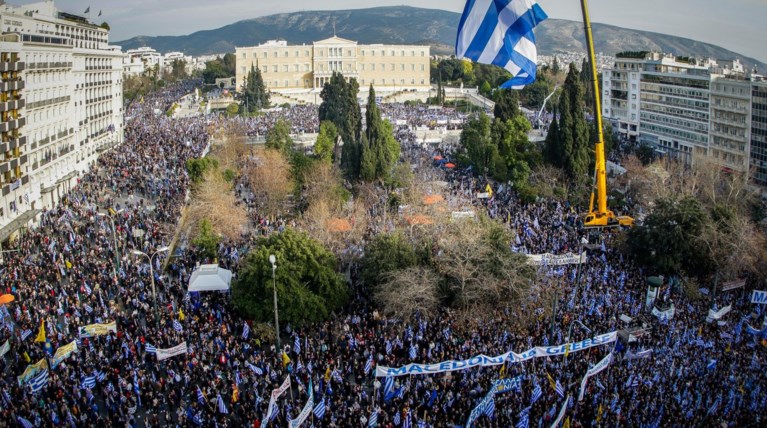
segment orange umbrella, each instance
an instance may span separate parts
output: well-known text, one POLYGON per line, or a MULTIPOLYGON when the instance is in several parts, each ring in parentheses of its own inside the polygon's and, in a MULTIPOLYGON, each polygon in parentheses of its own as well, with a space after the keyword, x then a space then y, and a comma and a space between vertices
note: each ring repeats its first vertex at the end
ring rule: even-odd
POLYGON ((9 294, 4 294, 0 296, 0 305, 9 303, 14 301, 15 299, 15 297, 13 295, 9 294))
POLYGON ((449 163, 445 164, 445 167, 448 168, 454 168, 455 166, 456 165, 452 163, 449 163))
POLYGON ((436 156, 434 156, 433 160, 438 161, 443 159, 443 157, 438 155, 436 156))

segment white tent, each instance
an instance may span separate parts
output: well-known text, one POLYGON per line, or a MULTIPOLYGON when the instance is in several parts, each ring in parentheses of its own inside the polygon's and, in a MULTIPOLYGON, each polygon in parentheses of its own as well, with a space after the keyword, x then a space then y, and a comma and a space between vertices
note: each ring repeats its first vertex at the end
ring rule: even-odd
POLYGON ((228 270, 221 268, 216 264, 208 264, 206 265, 200 265, 191 275, 188 287, 188 292, 211 291, 224 291, 229 290, 232 276, 232 272, 228 270))

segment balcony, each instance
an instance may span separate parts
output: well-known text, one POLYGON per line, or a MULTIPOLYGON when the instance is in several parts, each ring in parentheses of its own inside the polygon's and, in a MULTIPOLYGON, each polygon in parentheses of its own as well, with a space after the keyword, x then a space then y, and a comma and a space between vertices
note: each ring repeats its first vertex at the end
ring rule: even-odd
POLYGON ((17 81, 8 81, 0 83, 0 92, 3 92, 16 91, 24 89, 25 85, 24 81, 19 80, 17 81))
POLYGON ((17 110, 22 108, 25 107, 25 101, 22 99, 18 99, 20 100, 16 100, 4 102, 0 102, 0 112, 4 111, 17 110))
POLYGON ((20 61, 10 62, 11 61, 7 62, 0 62, 0 72, 2 72, 23 71, 25 68, 25 63, 20 61))

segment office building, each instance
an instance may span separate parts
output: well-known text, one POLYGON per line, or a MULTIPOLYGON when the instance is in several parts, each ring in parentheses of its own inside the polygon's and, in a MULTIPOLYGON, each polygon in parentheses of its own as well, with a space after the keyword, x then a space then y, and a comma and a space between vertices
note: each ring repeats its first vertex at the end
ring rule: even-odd
POLYGON ((767 190, 767 81, 760 76, 752 79, 751 96, 751 117, 750 156, 750 178, 752 183, 761 187, 767 190))
POLYGON ((751 82, 743 78, 714 77, 710 86, 710 108, 709 143, 708 156, 718 164, 730 171, 748 174, 751 133, 751 82))

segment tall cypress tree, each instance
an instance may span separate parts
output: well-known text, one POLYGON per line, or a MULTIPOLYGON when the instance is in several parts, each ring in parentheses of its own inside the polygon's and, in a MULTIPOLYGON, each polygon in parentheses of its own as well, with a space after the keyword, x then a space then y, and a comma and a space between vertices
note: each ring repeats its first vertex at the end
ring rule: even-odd
POLYGON ((547 162, 559 168, 563 168, 564 166, 562 160, 562 147, 560 143, 559 127, 557 119, 557 112, 555 108, 553 112, 553 118, 548 130, 548 132, 545 140, 544 157, 547 162))
POLYGON ((559 135, 563 165, 570 178, 579 181, 585 179, 589 163, 589 127, 586 120, 583 107, 584 91, 577 68, 571 62, 560 101, 560 110, 559 135))
POLYGON ((349 179, 357 179, 360 172, 361 149, 359 145, 361 129, 361 111, 357 99, 359 87, 355 79, 346 80, 342 74, 334 72, 329 82, 324 87, 320 95, 323 101, 319 107, 319 121, 329 120, 335 124, 343 141, 341 160, 341 166, 349 179))
POLYGON ((243 90, 243 97, 240 110, 249 113, 269 107, 269 102, 270 96, 266 89, 260 70, 253 65, 246 78, 243 90))
POLYGON ((375 100, 376 98, 374 88, 370 85, 368 100, 366 111, 366 123, 367 127, 363 136, 361 145, 362 155, 360 176, 363 180, 370 181, 377 179, 384 179, 389 176, 394 165, 399 157, 400 148, 393 136, 393 132, 390 124, 382 120, 380 112, 375 100))

